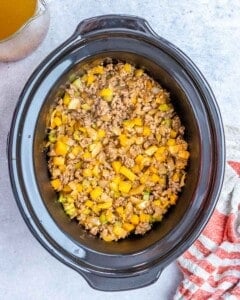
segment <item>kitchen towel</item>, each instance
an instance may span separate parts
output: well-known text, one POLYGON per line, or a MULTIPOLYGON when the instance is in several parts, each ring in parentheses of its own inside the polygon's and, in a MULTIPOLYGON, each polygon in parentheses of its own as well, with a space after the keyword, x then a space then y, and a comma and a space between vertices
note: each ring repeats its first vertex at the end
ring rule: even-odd
POLYGON ((173 300, 218 300, 236 300, 240 299, 240 129, 232 127, 225 128, 227 158, 225 176, 223 186, 220 197, 214 212, 202 233, 194 243, 178 260, 179 267, 183 275, 183 279, 178 288, 173 300))

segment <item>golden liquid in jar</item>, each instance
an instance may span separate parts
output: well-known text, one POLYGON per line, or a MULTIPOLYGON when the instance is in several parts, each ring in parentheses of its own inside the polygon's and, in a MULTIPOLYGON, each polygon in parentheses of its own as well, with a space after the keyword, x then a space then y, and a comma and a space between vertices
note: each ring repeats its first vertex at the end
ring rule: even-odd
POLYGON ((19 30, 35 13, 37 5, 37 0, 0 0, 0 40, 6 39, 19 30))

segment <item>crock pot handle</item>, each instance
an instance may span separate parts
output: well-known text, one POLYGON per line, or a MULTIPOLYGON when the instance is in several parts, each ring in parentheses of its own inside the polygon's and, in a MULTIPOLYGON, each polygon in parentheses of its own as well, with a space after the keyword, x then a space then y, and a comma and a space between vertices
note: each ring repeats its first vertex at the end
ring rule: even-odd
POLYGON ((159 267, 156 267, 149 270, 142 274, 125 277, 109 277, 101 276, 91 273, 84 272, 80 271, 81 275, 83 275, 86 280, 89 284, 89 285, 95 289, 105 291, 121 291, 139 288, 147 286, 155 282, 159 277, 162 271, 163 270, 159 270, 159 267))
POLYGON ((138 31, 157 36, 157 35, 150 26, 148 22, 144 19, 139 17, 126 15, 104 15, 100 16, 94 17, 87 19, 86 19, 79 23, 79 24, 74 34, 75 35, 80 35, 82 36, 89 33, 100 30, 107 29, 112 29, 117 28, 128 29, 138 31))

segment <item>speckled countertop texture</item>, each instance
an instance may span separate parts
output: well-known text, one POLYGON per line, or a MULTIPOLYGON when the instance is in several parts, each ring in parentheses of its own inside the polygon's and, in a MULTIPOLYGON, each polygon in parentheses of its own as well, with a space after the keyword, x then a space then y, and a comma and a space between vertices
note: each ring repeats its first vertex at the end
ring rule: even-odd
POLYGON ((213 90, 221 110, 224 124, 240 127, 240 2, 233 0, 205 0, 195 1, 191 0, 175 1, 145 0, 141 1, 125 0, 120 1, 102 0, 75 1, 71 0, 47 0, 51 16, 50 27, 46 39, 34 53, 25 59, 14 63, 0 63, 0 196, 1 200, 0 211, 0 299, 35 299, 72 299, 93 300, 97 299, 112 300, 119 299, 123 300, 130 299, 171 300, 181 277, 175 262, 165 269, 157 282, 149 287, 131 291, 108 293, 93 290, 79 274, 62 264, 48 253, 34 238, 26 226, 17 208, 11 189, 8 173, 6 149, 6 143, 11 121, 12 115, 20 93, 29 76, 42 59, 63 41, 70 36, 79 22, 86 18, 97 15, 115 13, 138 15, 146 19, 157 33, 177 46, 190 57, 203 73, 213 90))

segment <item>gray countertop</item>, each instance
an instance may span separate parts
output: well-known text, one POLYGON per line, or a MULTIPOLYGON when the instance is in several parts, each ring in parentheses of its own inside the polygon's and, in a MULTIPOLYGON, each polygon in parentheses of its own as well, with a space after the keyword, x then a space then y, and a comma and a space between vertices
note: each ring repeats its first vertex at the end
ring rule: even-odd
POLYGON ((170 41, 184 51, 195 63, 200 69, 210 84, 215 94, 222 113, 224 124, 240 127, 240 100, 240 2, 233 0, 202 0, 198 1, 188 0, 179 1, 155 0, 134 1, 126 0, 119 1, 101 0, 76 1, 68 0, 48 0, 51 17, 50 26, 47 36, 44 41, 34 53, 25 59, 14 63, 0 63, 0 192, 1 198, 0 223, 0 299, 82 299, 86 300, 101 299, 109 300, 118 299, 159 300, 172 299, 177 286, 181 279, 181 275, 175 263, 166 268, 156 283, 148 287, 131 291, 112 293, 106 293, 93 290, 79 274, 62 264, 48 253, 36 240, 31 234, 20 215, 11 190, 8 172, 6 150, 6 141, 10 126, 12 115, 20 93, 27 79, 41 60, 63 41, 70 36, 79 22, 83 19, 96 15, 115 13, 138 15, 148 20, 153 29, 161 36, 170 41))

